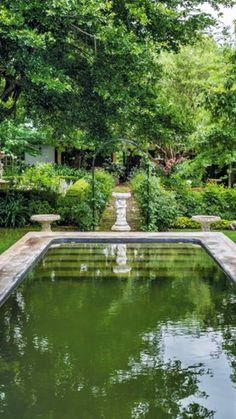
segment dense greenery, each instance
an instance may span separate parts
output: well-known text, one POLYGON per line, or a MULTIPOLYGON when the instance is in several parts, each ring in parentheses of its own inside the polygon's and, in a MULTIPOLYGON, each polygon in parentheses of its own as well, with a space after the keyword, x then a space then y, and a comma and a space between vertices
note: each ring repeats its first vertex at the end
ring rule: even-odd
POLYGON ((140 172, 134 176, 131 182, 132 189, 139 206, 141 214, 143 217, 143 225, 149 230, 159 230, 164 231, 173 224, 179 214, 177 204, 174 193, 166 190, 161 186, 158 178, 153 176, 149 180, 144 172, 140 172))
POLYGON ((85 173, 77 170, 77 180, 82 174, 86 177, 82 177, 70 186, 65 196, 63 196, 63 191, 60 191, 59 184, 61 177, 55 176, 53 165, 37 165, 34 167, 28 168, 22 175, 17 177, 15 183, 13 177, 13 186, 7 190, 0 191, 0 227, 22 227, 29 224, 31 215, 36 214, 41 214, 58 212, 61 216, 63 225, 73 225, 82 230, 90 230, 98 224, 102 213, 111 195, 111 192, 114 186, 114 181, 111 175, 101 170, 95 170, 95 182, 94 197, 92 194, 92 180, 91 173, 85 173))
POLYGON ((205 188, 195 190, 188 187, 183 188, 176 190, 176 198, 182 215, 189 217, 193 215, 199 214, 218 215, 225 219, 231 220, 235 219, 236 209, 236 188, 230 189, 214 184, 207 184, 205 188))
POLYGON ((91 173, 86 179, 84 178, 80 179, 69 188, 65 196, 60 198, 58 204, 58 211, 62 218, 62 224, 67 225, 75 225, 82 230, 92 230, 99 222, 104 209, 111 195, 112 190, 114 186, 114 181, 111 175, 101 170, 97 170, 95 173, 95 184, 94 193, 93 193, 91 173))
POLYGON ((208 184, 203 188, 193 189, 188 185, 182 183, 179 187, 172 190, 167 190, 161 185, 160 180, 155 175, 148 178, 145 172, 138 172, 131 181, 131 185, 141 211, 143 218, 143 228, 151 230, 165 230, 171 228, 185 228, 190 229, 199 228, 199 224, 190 220, 191 216, 199 214, 214 215, 222 216, 222 221, 212 226, 216 229, 225 229, 230 228, 231 221, 235 219, 236 209, 236 188, 229 189, 224 187, 213 184, 208 184))
MULTIPOLYGON (((116 151, 143 154, 140 150, 148 151, 158 178, 151 177, 149 191, 145 179, 132 181, 134 191, 140 205, 142 215, 152 229, 165 229, 175 224, 178 217, 189 217, 196 213, 216 214, 227 220, 236 218, 235 191, 206 185, 207 178, 218 177, 226 184, 233 187, 236 156, 235 98, 236 80, 236 60, 235 47, 229 37, 221 35, 217 42, 210 32, 216 23, 212 17, 201 11, 203 0, 182 1, 126 0, 103 1, 53 0, 27 2, 23 0, 2 1, 0 7, 0 150, 20 157, 24 151, 36 154, 35 144, 52 144, 60 151, 70 147, 92 151, 99 150, 106 158, 116 151), (186 187, 186 180, 191 186, 203 188, 198 191, 186 187)), ((60 211, 63 223, 75 224, 82 229, 91 229, 95 212, 97 224, 111 191, 113 181, 103 173, 96 172, 96 194, 92 196, 91 175, 67 166, 48 165, 25 168, 21 165, 19 173, 13 173, 9 167, 6 172, 12 188, 0 204, 0 225, 26 225, 32 212, 60 211), (40 196, 42 192, 56 193, 59 197, 55 205, 40 196), (61 196, 63 179, 74 184, 66 196, 61 196), (80 202, 74 204, 73 192, 80 202), (33 190, 37 196, 29 198, 33 190)), ((106 162, 103 166, 123 181, 128 173, 124 160, 116 163, 106 162)), ((217 9, 220 5, 231 6, 236 2, 228 0, 215 1, 207 2, 217 9)))
MULTIPOLYGON (((153 118, 160 132, 169 130, 169 124, 182 132, 181 122, 176 119, 162 95, 158 96, 155 87, 161 76, 161 65, 157 58, 162 50, 177 52, 181 46, 194 43, 213 22, 211 17, 199 9, 204 0, 154 2, 153 0, 139 1, 98 1, 36 0, 29 2, 22 0, 2 0, 0 8, 0 34, 1 56, 0 83, 0 132, 1 146, 10 151, 19 151, 27 147, 32 148, 35 142, 54 142, 58 147, 65 148, 69 143, 78 146, 93 144, 121 135, 132 135, 133 127, 141 139, 147 125, 153 118)), ((230 5, 235 2, 228 0, 212 1, 208 2, 217 8, 220 4, 230 5)))
POLYGON ((57 194, 54 192, 44 191, 35 189, 27 190, 11 189, 8 191, 0 191, 0 227, 21 227, 29 224, 31 215, 35 214, 45 213, 49 213, 53 212, 57 205, 57 194))
POLYGON ((59 192, 62 179, 73 182, 87 175, 87 171, 83 170, 74 169, 67 166, 61 166, 50 164, 51 163, 45 164, 39 163, 35 165, 27 167, 17 176, 12 176, 8 177, 17 187, 19 189, 29 189, 33 188, 38 190, 51 191, 59 192))

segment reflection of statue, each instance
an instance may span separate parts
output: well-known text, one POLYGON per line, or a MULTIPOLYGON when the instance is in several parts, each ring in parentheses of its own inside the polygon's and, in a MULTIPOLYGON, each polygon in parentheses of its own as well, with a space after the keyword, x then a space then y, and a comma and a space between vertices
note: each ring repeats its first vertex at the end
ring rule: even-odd
POLYGON ((131 267, 126 264, 127 262, 127 245, 125 244, 117 244, 117 251, 116 260, 117 266, 114 267, 113 270, 114 273, 128 273, 131 271, 131 267))
POLYGON ((112 194, 114 198, 116 198, 115 206, 116 208, 116 221, 112 228, 113 231, 131 231, 130 227, 127 222, 126 217, 126 206, 127 208, 126 200, 130 198, 132 194, 128 193, 117 193, 115 192, 112 194))

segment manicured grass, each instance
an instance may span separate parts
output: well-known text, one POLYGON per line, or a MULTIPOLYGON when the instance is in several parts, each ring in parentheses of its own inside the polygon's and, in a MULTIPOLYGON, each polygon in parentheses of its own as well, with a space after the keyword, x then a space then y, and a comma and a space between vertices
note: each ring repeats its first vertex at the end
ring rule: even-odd
MULTIPOLYGON (((39 231, 41 227, 30 226, 29 227, 21 228, 0 228, 0 254, 4 252, 6 250, 18 240, 30 231, 39 231)), ((57 226, 52 229, 63 231, 77 231, 76 227, 65 227, 57 226)))
POLYGON ((0 228, 0 253, 4 252, 6 250, 13 244, 29 231, 31 230, 32 232, 32 227, 27 227, 29 228, 14 228, 16 229, 10 228, 0 228))
MULTIPOLYGON (((28 232, 37 229, 31 227, 25 228, 14 228, 16 229, 10 228, 0 228, 0 253, 4 252, 6 250, 13 244, 18 240, 25 234, 28 232)), ((236 243, 236 231, 223 231, 223 233, 236 243)), ((58 227, 55 229, 64 230, 76 230, 76 228, 70 227, 72 228, 64 227, 58 227)))
POLYGON ((224 234, 230 238, 230 239, 236 243, 236 231, 224 231, 224 234))

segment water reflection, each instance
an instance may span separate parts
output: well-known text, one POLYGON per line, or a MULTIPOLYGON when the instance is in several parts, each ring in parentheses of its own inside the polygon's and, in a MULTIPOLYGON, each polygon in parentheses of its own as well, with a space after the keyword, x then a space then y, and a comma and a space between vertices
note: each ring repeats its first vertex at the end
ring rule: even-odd
POLYGON ((136 246, 132 244, 124 247, 102 245, 76 246, 52 249, 37 268, 2 308, 0 315, 0 417, 5 419, 60 418, 94 417, 115 418, 235 418, 236 402, 235 378, 236 374, 235 345, 236 327, 235 290, 219 269, 201 249, 145 246, 136 246), (119 281, 119 274, 114 274, 114 260, 118 266, 131 266, 126 281, 119 281), (54 282, 50 279, 53 270, 54 282))
POLYGON ((131 267, 127 265, 127 245, 125 244, 117 244, 116 247, 116 261, 117 265, 113 267, 113 272, 119 274, 127 274, 131 271, 131 267))

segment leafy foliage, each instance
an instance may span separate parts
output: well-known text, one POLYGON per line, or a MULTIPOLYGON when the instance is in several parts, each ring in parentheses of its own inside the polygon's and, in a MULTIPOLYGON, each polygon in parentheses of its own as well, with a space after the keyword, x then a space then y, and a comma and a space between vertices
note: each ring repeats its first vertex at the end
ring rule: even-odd
POLYGON ((143 217, 143 225, 145 225, 148 219, 148 227, 146 224, 146 228, 151 231, 164 231, 172 226, 178 215, 177 203, 175 199, 175 194, 172 192, 164 190, 161 186, 158 178, 153 176, 148 179, 145 173, 141 172, 136 175, 131 181, 131 186, 143 217))
MULTIPOLYGON (((47 139, 63 148, 66 144, 79 142, 78 133, 82 134, 83 141, 89 137, 92 144, 120 135, 142 120, 142 127, 146 118, 156 114, 160 130, 166 128, 168 123, 177 124, 171 113, 166 111, 166 104, 161 100, 156 102, 156 95, 154 91, 156 79, 160 77, 160 66, 156 58, 161 50, 178 51, 181 45, 193 43, 206 28, 213 23, 213 19, 198 9, 203 0, 157 2, 152 0, 116 1, 71 1, 63 0, 57 1, 47 0, 43 2, 36 0, 29 2, 22 0, 2 0, 0 7, 0 35, 1 57, 0 82, 0 121, 4 122, 10 118, 14 120, 11 129, 17 131, 17 143, 23 141, 21 124, 27 120, 32 121, 37 132, 47 130, 47 139)), ((230 5, 233 1, 222 0, 209 2, 216 7, 220 4, 230 5)), ((1 146, 4 146, 4 136, 0 134, 1 146)), ((32 139, 29 131, 26 135, 30 144, 32 139)), ((11 139, 11 131, 7 135, 11 139)))
POLYGON ((93 201, 91 181, 91 173, 86 179, 82 178, 73 184, 68 190, 66 196, 59 195, 58 190, 53 186, 57 185, 58 178, 53 178, 53 165, 47 165, 43 168, 43 173, 41 173, 41 165, 30 168, 25 177, 24 182, 21 180, 21 188, 10 189, 5 191, 0 191, 0 226, 5 227, 21 227, 29 224, 31 215, 35 214, 60 213, 63 225, 74 225, 83 230, 91 230, 93 227, 93 202, 96 216, 95 223, 99 222, 102 213, 114 187, 114 181, 111 175, 101 170, 96 170, 95 175, 96 186, 95 193, 95 201, 93 201))
POLYGON ((114 186, 114 181, 111 175, 102 170, 95 170, 95 184, 94 197, 92 190, 92 180, 91 175, 79 180, 68 189, 65 197, 59 199, 59 206, 58 211, 62 217, 62 223, 70 224, 78 226, 82 230, 91 230, 94 226, 98 224, 103 211, 111 195, 112 190, 114 186))
POLYGON ((29 224, 31 215, 41 213, 50 213, 56 208, 57 200, 57 196, 54 192, 35 190, 21 191, 16 189, 12 189, 8 191, 0 191, 0 227, 21 227, 25 226, 29 224))
MULTIPOLYGON (((200 228, 200 224, 192 220, 188 217, 178 217, 173 227, 176 229, 188 229, 192 230, 197 229, 199 230, 200 228)), ((232 221, 225 220, 221 220, 217 222, 211 224, 211 229, 216 230, 230 230, 232 221)))
POLYGON ((213 184, 208 184, 205 188, 197 189, 193 189, 189 186, 185 185, 185 187, 182 185, 174 191, 166 190, 161 186, 160 181, 157 177, 151 176, 149 180, 144 172, 138 172, 131 181, 131 186, 143 217, 143 223, 144 229, 147 224, 147 220, 149 216, 149 229, 154 231, 163 230, 167 230, 172 227, 179 228, 196 228, 200 226, 189 219, 194 215, 204 214, 207 215, 217 215, 222 217, 222 221, 212 226, 218 229, 223 228, 228 229, 231 222, 229 221, 224 222, 224 220, 234 220, 236 212, 236 188, 230 189, 213 184))
POLYGON ((47 164, 38 163, 34 166, 26 168, 23 174, 18 178, 18 182, 17 187, 20 189, 28 189, 47 190, 58 191, 60 183, 60 178, 55 176, 54 169, 53 165, 49 163, 47 164))
POLYGON ((202 149, 202 156, 222 167, 223 165, 235 163, 236 159, 236 55, 235 51, 232 51, 226 55, 225 60, 227 64, 227 69, 225 73, 223 83, 218 83, 212 91, 206 93, 206 106, 211 113, 211 123, 203 136, 200 146, 202 149))

